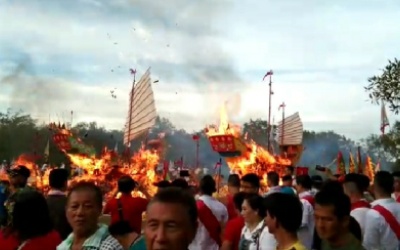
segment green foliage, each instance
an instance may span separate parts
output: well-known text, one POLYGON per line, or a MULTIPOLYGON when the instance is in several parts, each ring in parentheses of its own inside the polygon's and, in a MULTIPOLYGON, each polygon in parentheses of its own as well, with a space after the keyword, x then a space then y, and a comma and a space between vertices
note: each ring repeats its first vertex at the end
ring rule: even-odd
POLYGON ((383 166, 388 166, 388 169, 400 170, 400 122, 396 121, 388 133, 382 136, 375 135, 371 135, 364 140, 365 145, 368 151, 374 159, 380 158, 383 166))
MULTIPOLYGON (((10 161, 22 154, 35 154, 42 157, 48 140, 50 141, 50 155, 49 162, 53 164, 68 163, 65 154, 59 151, 51 139, 52 132, 44 124, 40 125, 28 115, 21 112, 14 113, 10 111, 0 114, 0 160, 6 159, 10 161)), ((137 150, 146 139, 150 140, 159 138, 160 133, 166 133, 162 141, 165 151, 162 158, 168 160, 175 161, 183 157, 186 164, 194 167, 196 160, 196 143, 193 139, 193 134, 177 128, 166 118, 158 118, 156 124, 148 134, 144 134, 132 142, 132 150, 137 150)), ((332 131, 322 132, 304 131, 303 142, 305 150, 298 165, 309 166, 313 169, 316 164, 327 164, 336 158, 338 151, 342 150, 347 163, 347 152, 352 149, 354 154, 356 146, 353 141, 332 131)), ((118 130, 111 131, 99 126, 94 122, 88 123, 78 123, 72 129, 73 133, 79 137, 85 144, 93 146, 98 154, 106 147, 113 150, 117 143, 120 154, 124 151, 123 140, 123 132, 118 130)), ((364 142, 369 152, 375 161, 378 155, 384 155, 384 162, 391 166, 400 166, 392 163, 399 158, 398 145, 400 145, 400 123, 396 123, 386 136, 382 140, 376 136, 369 136, 364 142)), ((258 119, 246 122, 243 126, 243 134, 247 134, 247 138, 253 140, 258 144, 265 147, 267 143, 267 121, 258 119)), ((200 166, 212 169, 220 156, 212 150, 207 138, 203 131, 198 131, 199 138, 199 158, 200 166)), ((38 163, 44 162, 41 158, 38 163)))
POLYGON ((390 61, 383 71, 381 75, 376 75, 368 79, 369 85, 364 88, 369 93, 369 97, 372 101, 377 102, 381 100, 389 104, 389 109, 397 114, 399 113, 400 109, 400 61, 395 58, 394 61, 390 61))

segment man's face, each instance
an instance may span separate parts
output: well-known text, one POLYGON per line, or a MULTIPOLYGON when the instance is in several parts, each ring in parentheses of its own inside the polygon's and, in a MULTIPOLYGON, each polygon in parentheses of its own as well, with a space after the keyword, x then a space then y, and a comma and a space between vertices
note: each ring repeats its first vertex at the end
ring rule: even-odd
POLYGON ((349 219, 345 218, 339 221, 334 212, 334 206, 323 206, 316 204, 314 213, 315 219, 315 224, 316 230, 319 236, 322 240, 326 240, 328 241, 335 238, 339 234, 343 232, 343 230, 347 230, 348 226, 349 219))
POLYGON ((196 234, 197 225, 191 223, 187 209, 183 206, 179 204, 156 202, 152 202, 147 209, 147 218, 144 232, 146 241, 147 250, 187 250, 189 245, 193 240, 196 234))
POLYGON ((245 182, 242 181, 241 184, 240 190, 245 193, 258 193, 258 188, 255 188, 251 183, 245 182))
POLYGON ((84 234, 91 231, 96 227, 98 223, 98 219, 101 213, 101 207, 97 203, 94 191, 90 190, 80 190, 78 191, 74 191, 71 193, 67 204, 66 213, 68 221, 72 228, 74 232, 80 234, 84 234))
POLYGON ((267 215, 264 220, 266 226, 267 226, 269 233, 274 234, 275 230, 276 232, 277 227, 277 223, 276 218, 272 217, 272 215, 271 217, 269 213, 267 210, 267 215))
POLYGON ((285 168, 285 175, 289 175, 292 176, 293 175, 292 171, 288 168, 285 168))
POLYGON ((14 186, 15 187, 19 187, 26 183, 26 178, 21 175, 10 175, 9 180, 10 178, 10 184, 14 186))

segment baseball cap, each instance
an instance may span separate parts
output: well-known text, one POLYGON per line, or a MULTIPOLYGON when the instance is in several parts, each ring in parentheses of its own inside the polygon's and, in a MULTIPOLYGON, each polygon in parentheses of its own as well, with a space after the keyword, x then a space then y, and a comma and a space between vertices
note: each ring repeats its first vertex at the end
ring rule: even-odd
POLYGON ((15 176, 22 176, 26 178, 29 178, 30 176, 30 171, 26 166, 22 165, 19 165, 15 167, 10 169, 8 172, 9 175, 14 177, 15 176))

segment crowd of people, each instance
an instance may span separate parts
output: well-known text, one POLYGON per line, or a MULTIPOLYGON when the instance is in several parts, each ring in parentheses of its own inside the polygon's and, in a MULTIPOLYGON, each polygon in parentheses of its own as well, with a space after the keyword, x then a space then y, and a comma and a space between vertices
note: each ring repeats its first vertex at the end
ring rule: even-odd
POLYGON ((122 176, 118 181, 118 194, 109 200, 104 201, 105 194, 95 183, 84 181, 68 186, 69 173, 64 169, 53 169, 49 176, 50 189, 46 194, 26 184, 31 172, 24 166, 18 166, 9 170, 9 183, 2 183, 0 211, 1 226, 0 237, 0 250, 188 250, 305 250, 329 250, 376 249, 395 250, 400 249, 400 173, 377 172, 371 181, 366 175, 351 173, 341 177, 330 175, 324 182, 320 176, 295 175, 292 167, 287 167, 287 174, 281 178, 276 172, 268 172, 267 177, 268 192, 261 193, 260 177, 252 173, 241 176, 232 173, 228 178, 228 194, 224 197, 216 197, 217 186, 213 177, 209 175, 202 176, 197 187, 192 187, 183 179, 177 179, 172 182, 164 181, 157 183, 158 191, 153 197, 142 198, 131 195, 138 185, 130 176, 122 176))

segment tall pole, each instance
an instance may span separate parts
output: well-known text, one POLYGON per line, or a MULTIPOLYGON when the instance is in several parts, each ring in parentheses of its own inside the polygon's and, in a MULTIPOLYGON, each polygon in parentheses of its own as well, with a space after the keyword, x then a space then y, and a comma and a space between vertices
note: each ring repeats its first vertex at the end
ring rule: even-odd
POLYGON ((281 145, 284 145, 284 136, 285 120, 285 108, 286 106, 284 102, 279 106, 279 109, 282 108, 282 123, 281 138, 281 145))
POLYGON ((269 101, 268 118, 268 124, 267 135, 267 143, 268 151, 271 152, 271 144, 270 140, 271 128, 272 128, 271 123, 271 115, 272 97, 272 93, 273 95, 272 88, 272 70, 265 75, 269 75, 269 101))
POLYGON ((135 79, 136 73, 136 69, 130 69, 130 71, 134 78, 133 81, 132 86, 132 90, 130 98, 129 116, 128 129, 128 158, 129 168, 131 165, 131 151, 130 153, 131 146, 130 142, 131 126, 133 102, 134 102, 134 89, 136 80, 135 79))
POLYGON ((196 142, 196 169, 200 168, 199 167, 199 139, 197 139, 196 142))

